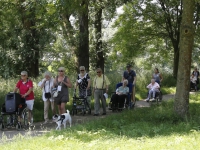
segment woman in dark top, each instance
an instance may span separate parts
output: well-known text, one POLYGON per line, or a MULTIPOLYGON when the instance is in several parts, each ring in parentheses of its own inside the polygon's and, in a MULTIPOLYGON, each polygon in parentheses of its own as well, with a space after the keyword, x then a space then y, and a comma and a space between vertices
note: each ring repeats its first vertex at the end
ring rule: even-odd
POLYGON ((58 92, 59 93, 57 97, 54 98, 58 106, 59 115, 60 114, 62 114, 66 112, 65 106, 68 101, 69 103, 69 95, 68 88, 71 88, 72 86, 70 79, 66 76, 65 75, 65 69, 64 67, 60 67, 58 70, 58 75, 54 80, 54 87, 56 87, 58 92))
POLYGON ((87 101, 89 106, 90 106, 90 102, 91 90, 90 86, 91 84, 90 77, 88 73, 87 74, 84 66, 80 66, 80 74, 78 74, 77 81, 76 80, 76 85, 75 90, 78 85, 79 89, 79 96, 82 97, 86 97, 87 95, 87 101))

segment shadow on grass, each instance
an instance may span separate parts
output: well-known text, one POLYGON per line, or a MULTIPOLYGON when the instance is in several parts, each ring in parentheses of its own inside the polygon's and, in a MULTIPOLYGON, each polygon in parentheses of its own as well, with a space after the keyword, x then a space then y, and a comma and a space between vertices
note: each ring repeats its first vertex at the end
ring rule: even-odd
MULTIPOLYGON (((192 129, 199 130, 199 126, 200 122, 199 118, 200 110, 200 104, 197 99, 190 102, 190 116, 186 119, 182 119, 177 116, 173 111, 173 106, 174 102, 171 100, 164 102, 160 105, 155 105, 149 108, 143 108, 131 110, 124 111, 121 113, 113 114, 105 118, 78 125, 66 130, 66 132, 61 134, 66 134, 66 136, 71 136, 85 142, 92 140, 97 136, 101 137, 104 136, 107 138, 121 137, 134 138, 147 137, 151 138, 157 136, 167 136, 173 134, 186 135, 190 133, 192 129)), ((48 136, 55 134, 60 134, 60 131, 55 131, 47 135, 48 136)))

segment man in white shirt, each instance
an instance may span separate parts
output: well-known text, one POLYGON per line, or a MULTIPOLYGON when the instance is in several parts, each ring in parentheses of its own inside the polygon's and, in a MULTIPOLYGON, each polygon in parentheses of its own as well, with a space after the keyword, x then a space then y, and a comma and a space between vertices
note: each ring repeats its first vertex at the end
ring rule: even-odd
POLYGON ((155 79, 151 79, 151 83, 146 87, 149 89, 148 94, 148 98, 146 100, 147 102, 151 101, 155 101, 156 92, 160 92, 159 91, 160 86, 159 85, 156 81, 155 83, 155 79), (153 99, 150 100, 152 93, 153 95, 153 99))

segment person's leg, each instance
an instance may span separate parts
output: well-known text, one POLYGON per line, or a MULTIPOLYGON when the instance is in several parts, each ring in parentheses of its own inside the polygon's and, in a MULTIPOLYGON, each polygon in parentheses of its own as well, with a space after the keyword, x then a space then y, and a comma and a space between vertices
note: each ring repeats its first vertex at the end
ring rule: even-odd
POLYGON ((65 110, 66 103, 64 102, 62 102, 60 106, 61 112, 61 114, 66 113, 66 108, 65 110))
POLYGON ((132 101, 135 102, 135 85, 133 85, 132 90, 132 101))
POLYGON ((48 117, 49 103, 51 101, 48 100, 46 101, 44 101, 44 119, 46 123, 49 119, 48 117))
POLYGON ((62 114, 61 109, 61 104, 57 104, 58 108, 58 112, 60 116, 62 114))
POLYGON ((106 114, 106 100, 104 96, 104 91, 102 89, 100 96, 102 104, 103 112, 103 114, 106 114))
POLYGON ((99 94, 99 90, 95 90, 94 93, 94 101, 95 99, 94 106, 94 114, 99 114, 100 104, 99 94))
POLYGON ((33 110, 34 100, 30 100, 26 101, 26 102, 28 110, 28 120, 32 125, 33 121, 33 110))
POLYGON ((116 108, 118 103, 117 95, 118 96, 117 94, 113 94, 111 98, 112 103, 112 107, 116 108))
POLYGON ((52 115, 55 115, 56 114, 55 101, 52 101, 50 102, 51 104, 52 115))
POLYGON ((153 92, 153 97, 155 100, 156 92, 160 92, 159 91, 158 89, 154 89, 153 92))
POLYGON ((126 96, 127 95, 120 95, 118 96, 119 108, 122 109, 124 108, 124 104, 126 96))

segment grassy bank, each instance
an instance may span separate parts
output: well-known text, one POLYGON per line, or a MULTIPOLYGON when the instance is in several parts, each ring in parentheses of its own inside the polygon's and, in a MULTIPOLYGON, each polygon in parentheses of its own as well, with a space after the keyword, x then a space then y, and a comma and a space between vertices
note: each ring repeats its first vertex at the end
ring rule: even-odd
POLYGON ((92 150, 96 149, 101 150, 109 150, 117 149, 123 150, 127 149, 146 150, 159 150, 163 149, 168 150, 177 150, 181 149, 190 150, 195 150, 199 149, 200 145, 199 141, 200 139, 200 120, 199 116, 200 112, 200 94, 194 94, 190 96, 190 116, 187 120, 183 120, 177 117, 173 112, 173 100, 169 100, 164 102, 160 105, 154 105, 149 108, 143 108, 126 111, 119 114, 114 113, 108 117, 92 121, 82 124, 74 126, 65 130, 59 131, 53 131, 43 136, 37 137, 17 137, 12 144, 5 142, 0 145, 0 149, 5 150, 17 149, 21 150, 22 149, 33 150, 37 149, 54 150, 52 149, 60 150, 67 149, 80 150, 85 149, 92 150))

